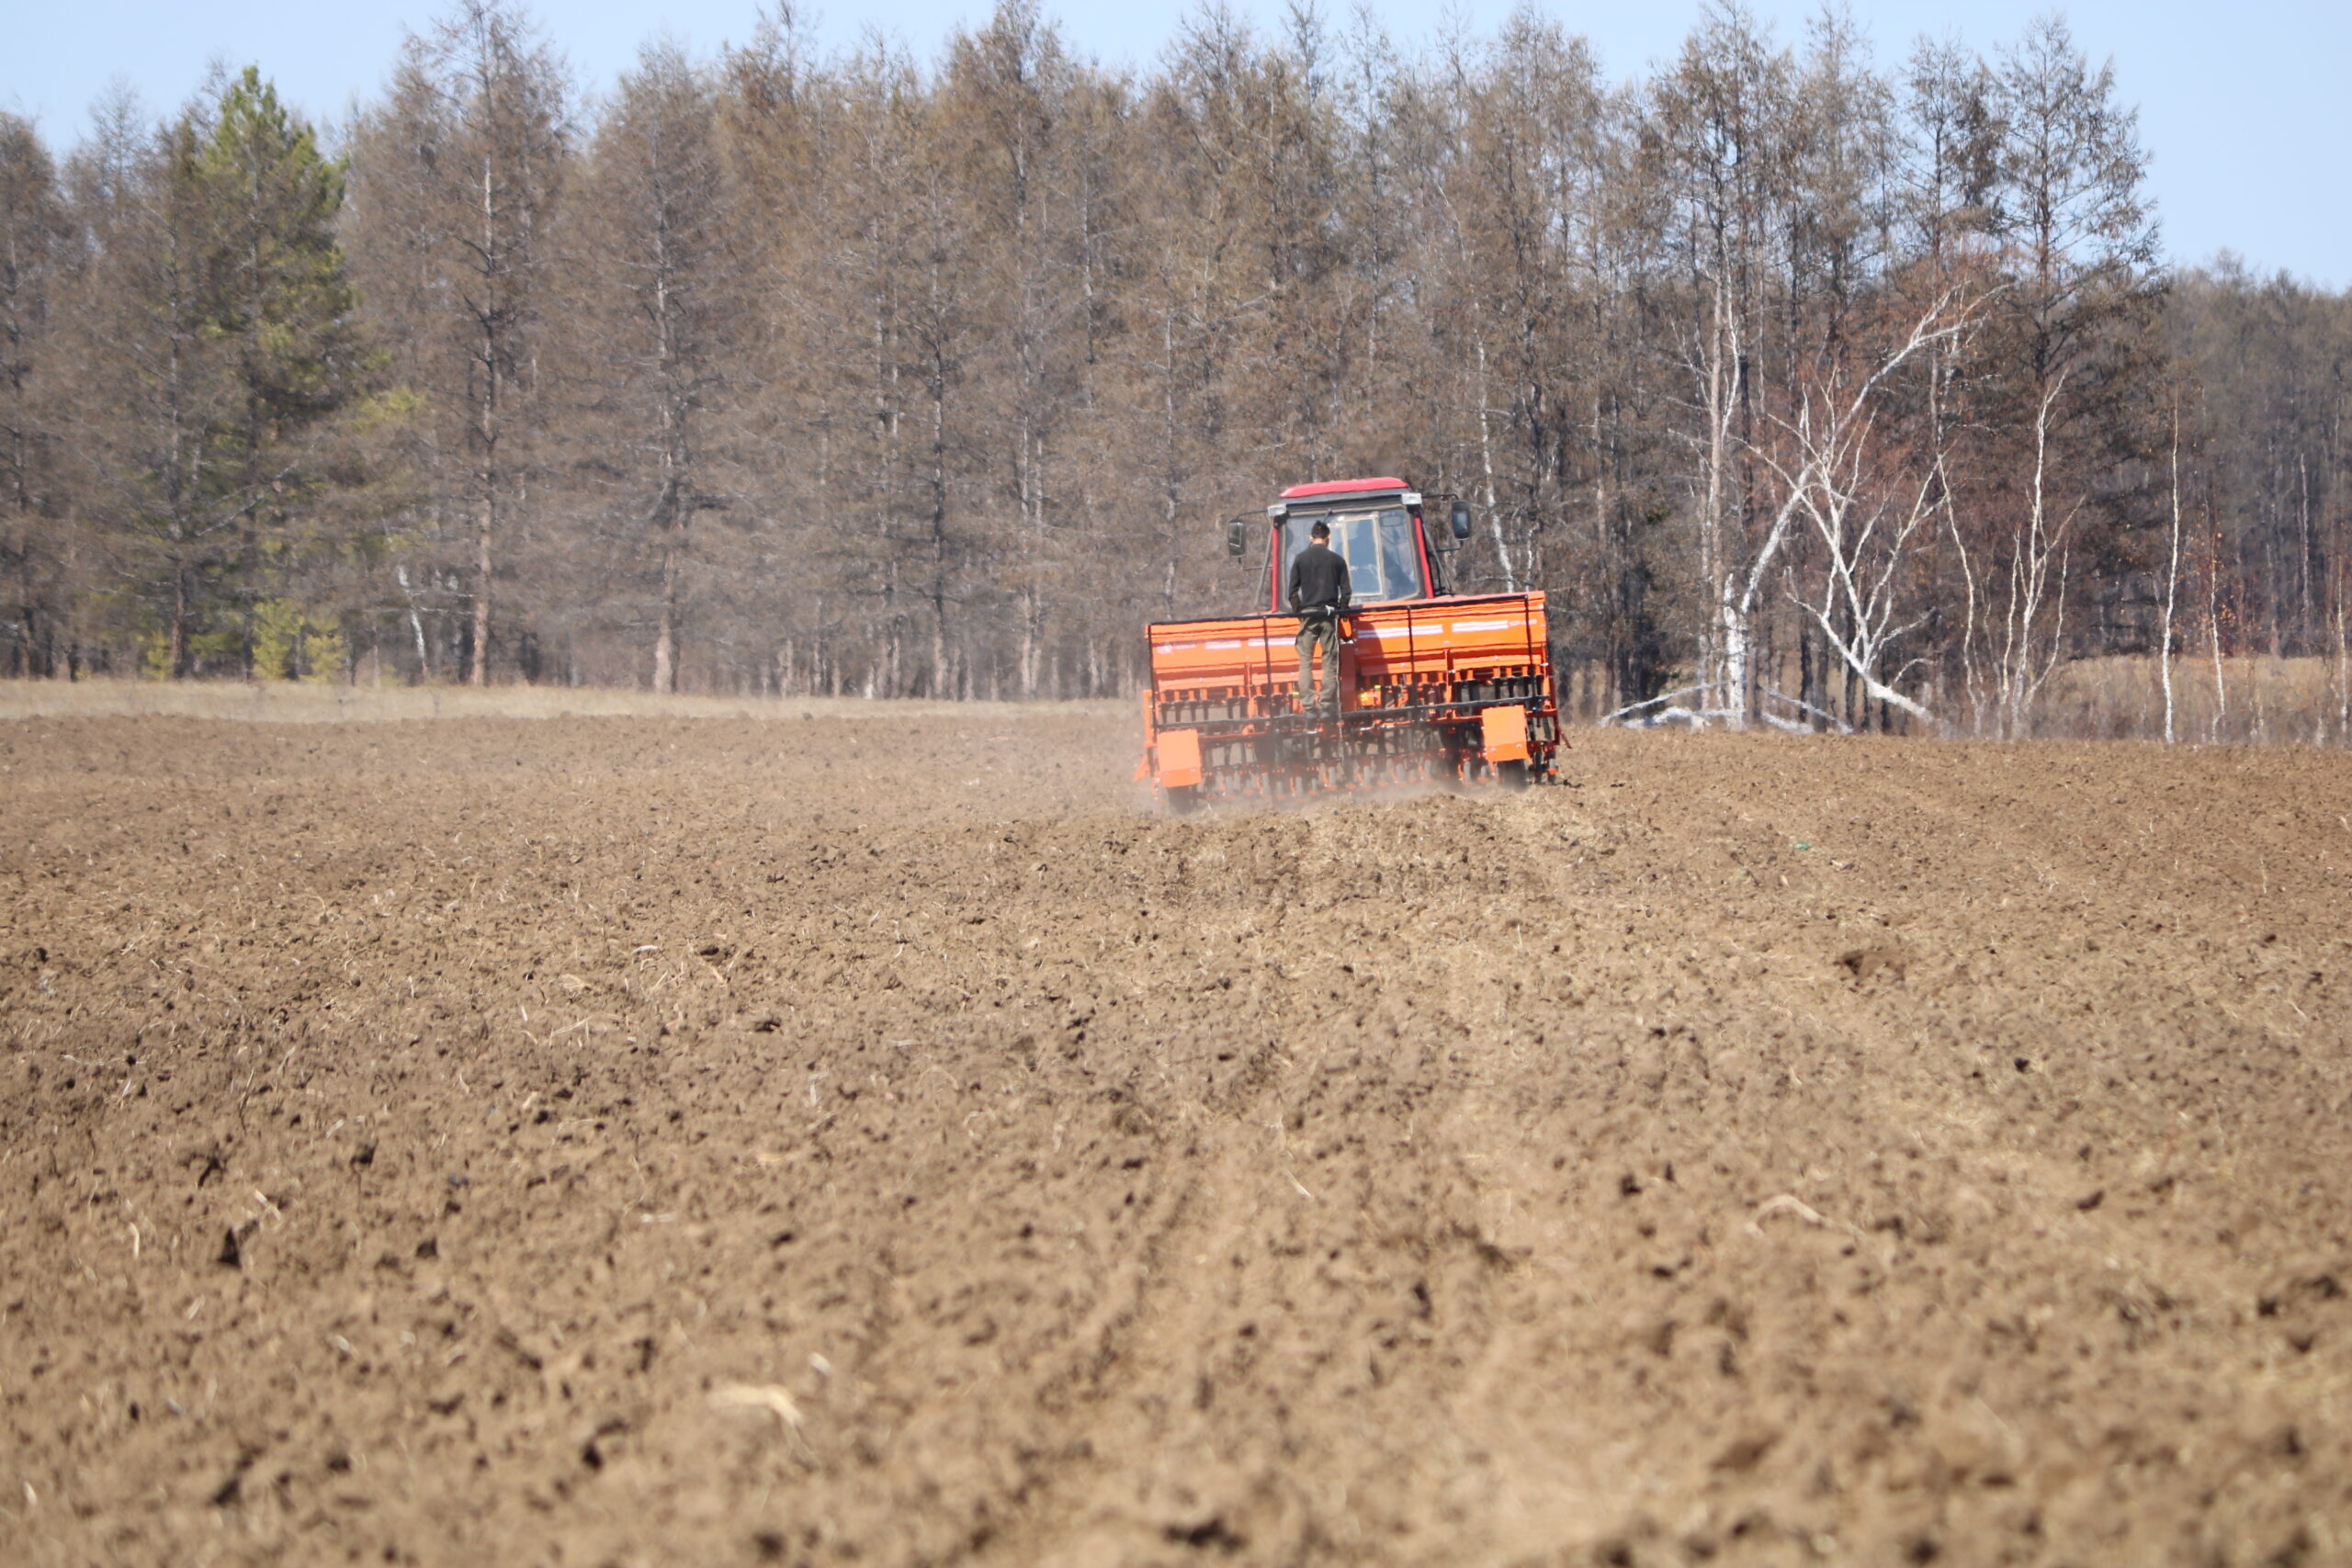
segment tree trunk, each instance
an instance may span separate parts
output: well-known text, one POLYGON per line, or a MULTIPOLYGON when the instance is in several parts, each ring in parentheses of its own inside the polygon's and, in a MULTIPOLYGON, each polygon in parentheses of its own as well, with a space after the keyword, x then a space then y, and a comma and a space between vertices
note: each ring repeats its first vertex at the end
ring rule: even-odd
POLYGON ((653 690, 663 694, 674 694, 677 688, 676 649, 679 557, 675 528, 666 530, 662 558, 662 593, 654 649, 653 690))

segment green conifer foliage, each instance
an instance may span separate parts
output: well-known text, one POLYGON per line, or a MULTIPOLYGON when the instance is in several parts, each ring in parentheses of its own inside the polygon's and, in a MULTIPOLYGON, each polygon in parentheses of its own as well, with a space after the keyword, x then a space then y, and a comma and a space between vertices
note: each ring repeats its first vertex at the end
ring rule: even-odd
POLYGON ((334 228, 345 194, 343 168, 322 153, 311 126, 288 113, 272 85, 250 65, 229 85, 185 172, 208 222, 204 335, 223 349, 238 398, 212 435, 220 483, 233 491, 242 524, 233 596, 242 655, 249 671, 256 670, 259 606, 271 600, 303 604, 333 572, 296 521, 316 515, 305 502, 325 481, 328 420, 356 396, 366 362, 354 318, 356 304, 334 228))

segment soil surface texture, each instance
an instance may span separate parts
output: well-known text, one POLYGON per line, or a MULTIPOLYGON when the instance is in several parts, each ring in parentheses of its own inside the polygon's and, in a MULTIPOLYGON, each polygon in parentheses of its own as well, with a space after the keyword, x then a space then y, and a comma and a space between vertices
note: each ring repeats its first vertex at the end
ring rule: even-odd
POLYGON ((1118 707, 769 719, 472 719, 295 727, 163 718, 21 720, 0 727, 0 1552, 7 1563, 813 1564, 2290 1564, 2352 1562, 2352 757, 2317 751, 1579 735, 1558 787, 1161 817, 1136 793, 1133 716, 1118 707))

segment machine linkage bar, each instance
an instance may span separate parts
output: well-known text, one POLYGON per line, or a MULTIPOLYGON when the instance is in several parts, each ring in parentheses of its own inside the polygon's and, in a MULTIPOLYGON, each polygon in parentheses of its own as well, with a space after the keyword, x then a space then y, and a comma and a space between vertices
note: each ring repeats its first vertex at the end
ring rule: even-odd
POLYGON ((1306 713, 1183 722, 1167 727, 1197 729, 1205 744, 1213 739, 1271 734, 1311 733, 1326 729, 1336 718, 1342 731, 1381 728, 1398 724, 1473 721, 1487 708, 1518 705, 1528 706, 1532 714, 1541 715, 1548 710, 1535 698, 1503 698, 1445 704, 1387 706, 1340 711, 1338 715, 1306 713))

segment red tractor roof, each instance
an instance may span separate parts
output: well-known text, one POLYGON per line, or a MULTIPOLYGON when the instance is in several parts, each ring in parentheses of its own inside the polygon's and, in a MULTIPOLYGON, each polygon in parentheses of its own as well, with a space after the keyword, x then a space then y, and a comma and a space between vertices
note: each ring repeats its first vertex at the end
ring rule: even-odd
POLYGON ((1392 476, 1354 479, 1329 481, 1295 486, 1282 491, 1279 499, 1286 501, 1337 495, 1400 491, 1408 488, 1406 481, 1392 476))

